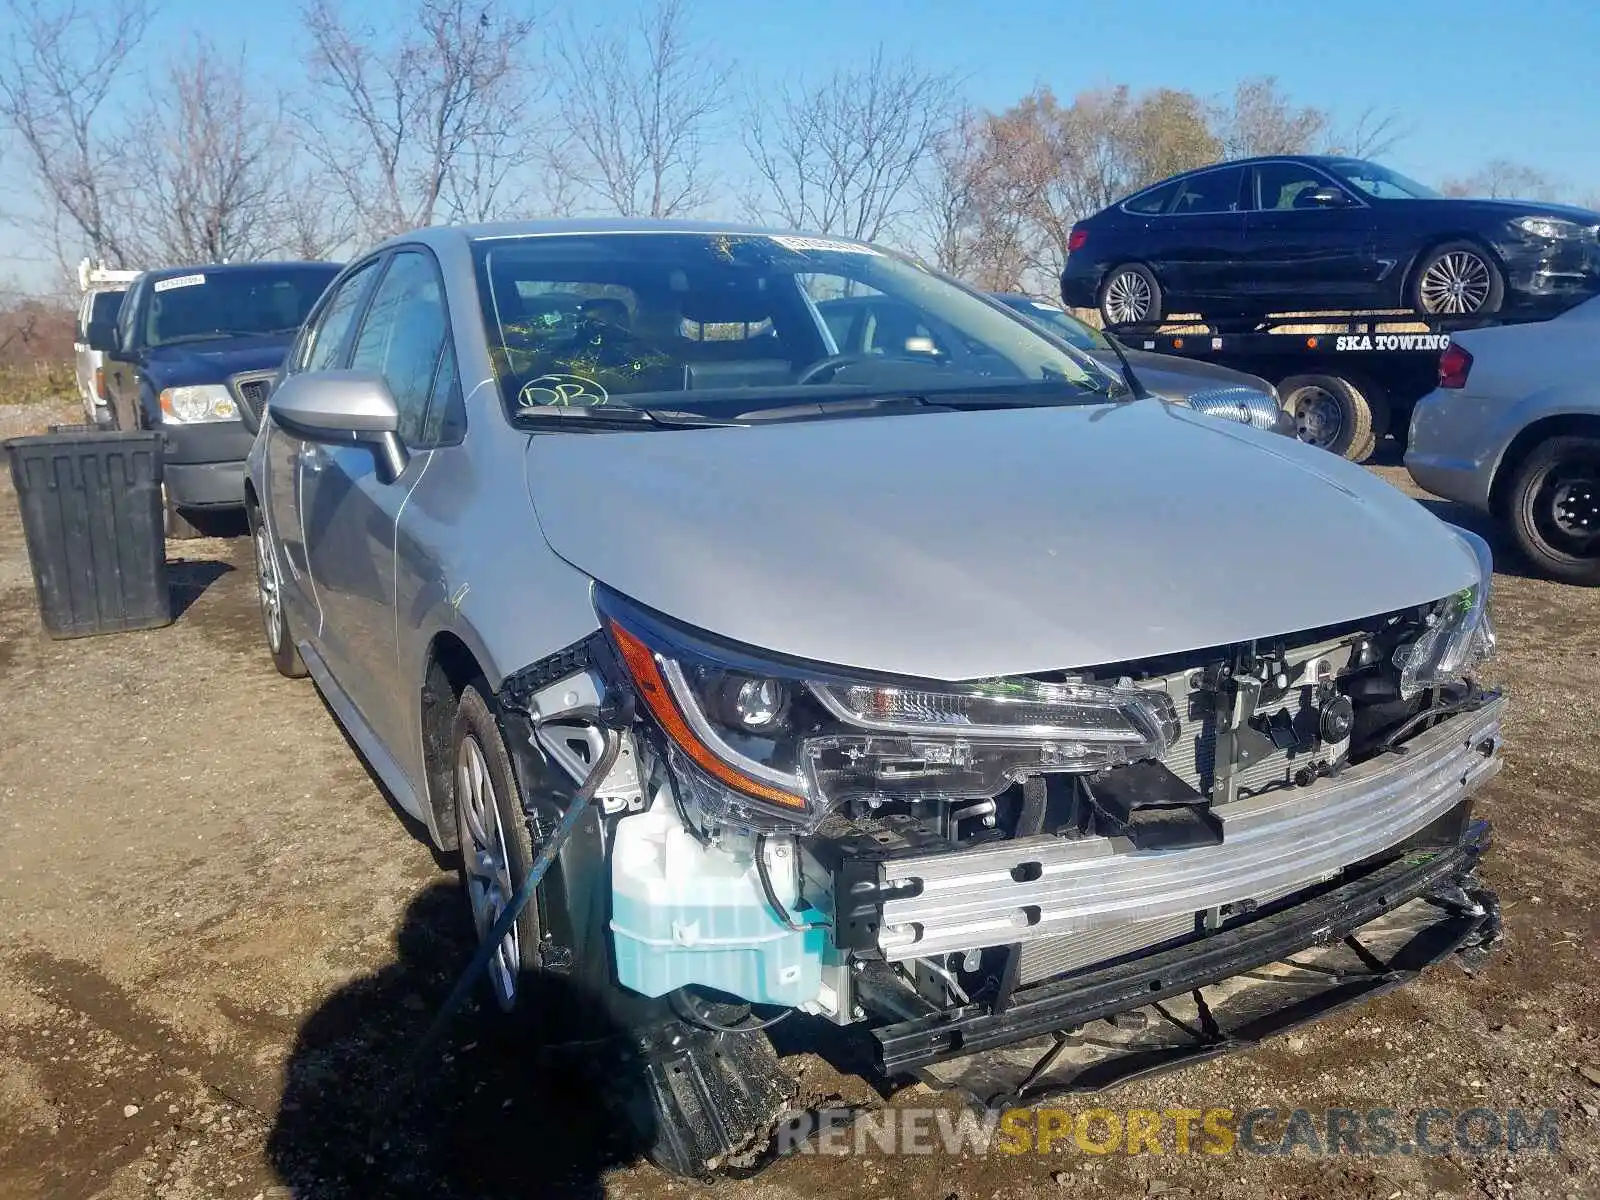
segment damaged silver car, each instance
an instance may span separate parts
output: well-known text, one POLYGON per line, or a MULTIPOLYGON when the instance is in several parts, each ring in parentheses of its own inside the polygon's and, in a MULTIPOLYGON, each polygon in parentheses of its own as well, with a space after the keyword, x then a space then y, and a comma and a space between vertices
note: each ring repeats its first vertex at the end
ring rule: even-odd
POLYGON ((489 986, 502 1008, 537 1008, 555 984, 633 1045, 657 1163, 701 1175, 759 1148, 794 1090, 773 1041, 844 1055, 883 1087, 915 1077, 991 1106, 1090 1088, 1236 1048, 1405 982, 1430 963, 1481 958, 1499 935, 1496 901, 1474 874, 1488 837, 1472 799, 1499 768, 1503 698, 1477 681, 1492 648, 1489 549, 1357 467, 1294 441, 1164 402, 955 282, 893 252, 836 238, 693 224, 548 222, 421 231, 389 241, 343 270, 302 330, 270 399, 249 463, 248 498, 268 648, 284 674, 309 674, 395 800, 460 860, 489 986), (941 331, 842 350, 824 314, 830 299, 881 294, 941 331))

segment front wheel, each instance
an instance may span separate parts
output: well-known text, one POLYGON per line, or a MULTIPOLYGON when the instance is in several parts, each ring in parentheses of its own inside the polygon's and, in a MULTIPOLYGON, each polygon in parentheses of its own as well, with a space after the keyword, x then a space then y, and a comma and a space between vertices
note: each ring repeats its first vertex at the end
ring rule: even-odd
MULTIPOLYGON (((529 874, 536 858, 507 749, 489 704, 476 685, 468 685, 460 696, 453 729, 453 788, 463 882, 479 942, 487 936, 529 874)), ((516 1008, 528 978, 537 970, 541 930, 536 899, 524 907, 489 960, 487 973, 490 990, 502 1011, 509 1012, 516 1008)))
POLYGON ((269 530, 256 505, 247 505, 247 517, 255 559, 258 584, 258 602, 269 652, 278 673, 289 678, 302 678, 308 673, 295 645, 287 622, 281 574, 269 530))
POLYGON ((1587 586, 1600 586, 1600 439, 1580 436, 1555 436, 1536 447, 1517 469, 1509 495, 1510 526, 1520 549, 1541 572, 1560 581, 1587 586))
POLYGON ((1498 312, 1504 300, 1504 278, 1491 255, 1477 244, 1467 241, 1446 242, 1429 251, 1418 265, 1411 287, 1411 305, 1419 312, 1431 315, 1477 315, 1498 312))

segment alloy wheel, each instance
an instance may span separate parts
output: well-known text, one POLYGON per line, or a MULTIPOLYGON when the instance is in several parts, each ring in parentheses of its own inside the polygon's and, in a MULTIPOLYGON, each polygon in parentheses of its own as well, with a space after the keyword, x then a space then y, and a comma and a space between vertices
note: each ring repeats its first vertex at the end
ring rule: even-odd
MULTIPOLYGON (((455 784, 458 823, 468 896, 479 940, 485 938, 512 900, 515 888, 494 785, 484 753, 475 736, 463 737, 457 755, 455 784)), ((517 927, 513 923, 489 960, 488 973, 497 1002, 504 1011, 511 1011, 515 1002, 521 955, 517 927)))
POLYGON ((1460 249, 1450 251, 1427 265, 1419 281, 1418 292, 1422 308, 1427 312, 1439 314, 1469 314, 1478 312, 1488 302, 1493 286, 1491 269, 1482 257, 1468 250, 1460 249))
POLYGON ((1134 271, 1124 271, 1114 276, 1106 287, 1105 298, 1106 315, 1116 324, 1138 323, 1146 319, 1151 311, 1152 295, 1148 281, 1139 273, 1134 271))
POLYGON ((281 589, 267 528, 263 521, 257 521, 254 539, 258 584, 258 597, 269 647, 275 655, 281 651, 283 633, 281 589))

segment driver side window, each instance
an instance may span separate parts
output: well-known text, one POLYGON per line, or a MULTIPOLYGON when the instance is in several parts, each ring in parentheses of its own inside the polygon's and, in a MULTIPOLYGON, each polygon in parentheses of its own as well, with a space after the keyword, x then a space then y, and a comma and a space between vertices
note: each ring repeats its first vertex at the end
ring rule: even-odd
POLYGON ((396 253, 377 287, 358 334, 349 364, 353 369, 373 371, 383 375, 399 411, 399 436, 409 447, 417 448, 423 444, 428 405, 440 356, 448 331, 442 284, 429 254, 409 250, 396 253))
POLYGON ((1318 173, 1304 166, 1286 162, 1265 163, 1255 168, 1259 208, 1264 211, 1282 211, 1308 208, 1302 199, 1307 193, 1334 187, 1329 181, 1318 173))
POLYGON ((358 268, 342 282, 328 300, 314 324, 307 330, 286 374, 335 369, 341 365, 341 355, 354 320, 360 312, 376 275, 377 259, 358 268))

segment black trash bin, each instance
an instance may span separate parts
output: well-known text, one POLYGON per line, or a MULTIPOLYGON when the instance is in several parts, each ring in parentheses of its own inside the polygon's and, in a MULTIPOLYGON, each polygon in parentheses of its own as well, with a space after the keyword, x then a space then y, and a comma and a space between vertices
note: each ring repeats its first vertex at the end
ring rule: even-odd
POLYGON ((173 620, 165 557, 162 492, 162 435, 158 432, 110 432, 63 428, 47 434, 14 438, 6 442, 44 629, 51 637, 66 638, 163 626, 173 620))

